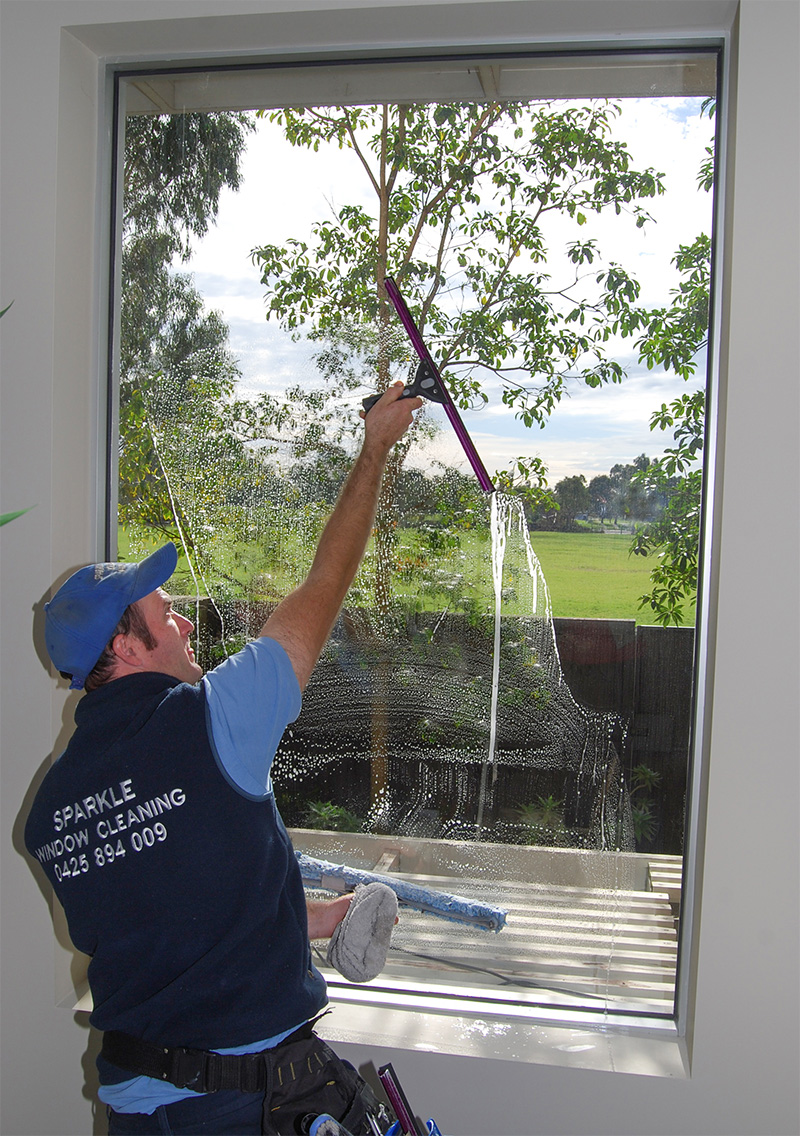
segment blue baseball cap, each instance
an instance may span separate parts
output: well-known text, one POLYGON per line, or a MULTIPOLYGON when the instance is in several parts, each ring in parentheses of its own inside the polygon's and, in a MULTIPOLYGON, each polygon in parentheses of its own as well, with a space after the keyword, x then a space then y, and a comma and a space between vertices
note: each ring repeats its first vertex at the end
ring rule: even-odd
POLYGON ((164 584, 173 573, 177 564, 177 548, 170 542, 140 562, 132 563, 102 563, 88 566, 75 572, 61 587, 51 601, 45 605, 45 642, 50 657, 58 671, 72 676, 70 689, 82 689, 86 678, 101 656, 126 608, 164 584))

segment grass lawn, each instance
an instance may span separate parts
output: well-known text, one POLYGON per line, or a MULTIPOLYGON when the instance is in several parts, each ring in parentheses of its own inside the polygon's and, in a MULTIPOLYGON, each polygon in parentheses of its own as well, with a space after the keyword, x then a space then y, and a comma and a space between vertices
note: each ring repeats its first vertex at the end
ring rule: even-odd
MULTIPOLYGON (((541 564, 550 594, 554 616, 565 617, 635 619, 638 624, 654 623, 650 609, 639 609, 639 597, 649 590, 649 577, 654 558, 629 555, 631 537, 626 534, 598 534, 532 532, 531 541, 541 564)), ((693 620, 694 609, 689 614, 693 620)))
MULTIPOLYGON (((639 609, 639 597, 648 590, 652 558, 629 555, 630 535, 622 534, 532 532, 531 537, 533 548, 540 561, 550 594, 554 617, 632 619, 641 624, 654 623, 650 609, 639 609)), ((265 568, 263 548, 233 543, 223 570, 229 579, 244 583, 265 568)), ((461 546, 477 552, 476 545, 486 551, 488 537, 462 533, 461 546)), ((121 559, 131 558, 128 534, 120 527, 119 544, 121 559)), ((279 595, 293 585, 278 568, 273 581, 279 595)), ((185 559, 181 555, 177 571, 186 578, 189 592, 193 591, 185 559)), ((487 603, 491 605, 492 575, 487 565, 485 584, 487 603)), ((137 558, 152 549, 138 543, 133 553, 137 558)), ((400 592, 413 591, 415 584, 398 582, 400 592)), ((441 593, 429 605, 438 610, 443 603, 441 593)), ((163 538, 153 541, 153 548, 163 543, 163 538)), ((694 608, 688 612, 689 619, 694 620, 694 608)))
MULTIPOLYGON (((554 617, 632 619, 641 624, 654 624, 651 609, 639 609, 639 599, 650 587, 650 572, 655 562, 653 558, 630 555, 631 534, 609 533, 563 533, 534 531, 530 535, 533 548, 541 564, 549 592, 554 617)), ((485 565, 475 595, 488 610, 492 606, 493 585, 489 561, 488 534, 473 532, 459 534, 459 550, 466 553, 470 560, 483 559, 485 565)), ((438 594, 423 601, 425 607, 436 611, 443 605, 446 587, 438 594)), ((399 591, 413 594, 415 584, 410 581, 399 583, 399 591)), ((401 543, 411 543, 413 538, 407 529, 400 537, 401 543)), ((523 615, 521 609, 518 613, 512 603, 509 612, 523 615)), ((694 608, 688 612, 689 619, 694 620, 694 608)))

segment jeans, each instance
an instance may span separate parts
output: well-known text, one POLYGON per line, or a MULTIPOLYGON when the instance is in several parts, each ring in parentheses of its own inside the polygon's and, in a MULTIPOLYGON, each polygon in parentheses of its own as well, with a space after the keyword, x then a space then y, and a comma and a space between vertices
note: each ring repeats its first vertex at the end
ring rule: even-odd
POLYGON ((167 1106, 161 1106, 151 1115, 139 1113, 121 1114, 108 1109, 109 1121, 109 1136, 125 1136, 133 1134, 205 1134, 223 1136, 251 1136, 262 1132, 263 1093, 250 1094, 237 1091, 221 1091, 215 1093, 179 1101, 167 1106))

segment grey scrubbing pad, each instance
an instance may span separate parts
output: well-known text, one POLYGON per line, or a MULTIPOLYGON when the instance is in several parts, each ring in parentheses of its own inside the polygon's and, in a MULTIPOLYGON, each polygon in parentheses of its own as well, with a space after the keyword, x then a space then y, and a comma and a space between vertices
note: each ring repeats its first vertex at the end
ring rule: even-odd
POLYGON ((398 908, 397 896, 391 888, 379 881, 356 887, 354 897, 344 918, 336 928, 330 940, 327 956, 327 961, 351 982, 360 983, 369 981, 378 975, 384 967, 398 908))

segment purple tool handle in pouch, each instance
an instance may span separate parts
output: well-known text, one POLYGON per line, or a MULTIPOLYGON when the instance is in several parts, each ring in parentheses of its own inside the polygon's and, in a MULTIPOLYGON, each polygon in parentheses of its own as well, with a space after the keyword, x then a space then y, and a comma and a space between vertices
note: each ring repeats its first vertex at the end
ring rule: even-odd
POLYGON ((489 493, 494 492, 494 486, 470 437, 432 357, 426 347, 394 280, 390 277, 385 277, 386 291, 400 318, 421 361, 427 364, 436 378, 443 394, 442 404, 483 490, 489 493))
POLYGON ((418 1124, 391 1063, 378 1068, 378 1076, 398 1119, 403 1136, 428 1136, 426 1129, 418 1124))

